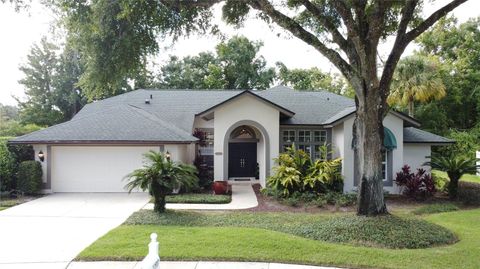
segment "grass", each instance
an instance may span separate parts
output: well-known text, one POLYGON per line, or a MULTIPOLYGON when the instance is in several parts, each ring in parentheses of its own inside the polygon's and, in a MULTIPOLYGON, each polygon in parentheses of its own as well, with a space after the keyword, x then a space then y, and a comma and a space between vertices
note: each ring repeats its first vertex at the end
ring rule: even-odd
POLYGON ((311 239, 359 245, 375 246, 391 248, 422 248, 434 245, 447 244, 456 241, 455 236, 446 229, 418 219, 401 218, 394 216, 386 216, 374 219, 349 215, 338 215, 334 217, 326 215, 273 213, 202 213, 170 211, 164 214, 157 214, 150 210, 143 210, 133 214, 124 224, 136 225, 189 226, 242 227, 267 229, 291 234, 311 239))
MULTIPOLYGON (((476 183, 480 183, 480 176, 469 174, 465 174, 461 177, 460 181, 463 181, 476 183)), ((433 173, 438 175, 444 178, 448 179, 448 177, 447 173, 442 171, 434 170, 433 173)))
MULTIPOLYGON (((211 260, 279 262, 360 268, 480 268, 480 231, 479 227, 480 219, 480 209, 458 211, 429 215, 421 218, 451 230, 459 237, 460 241, 452 245, 422 249, 394 249, 358 246, 314 240, 278 231, 269 230, 258 227, 253 228, 241 227, 224 227, 172 226, 167 223, 163 225, 123 225, 111 231, 82 252, 76 259, 81 260, 140 260, 145 256, 150 233, 157 232, 160 245, 160 255, 163 260, 211 260)), ((300 223, 302 218, 304 222, 328 220, 329 216, 325 214, 293 214, 280 213, 265 215, 266 221, 264 225, 274 222, 278 215, 285 215, 281 222, 286 224, 290 221, 300 223)), ((193 225, 198 225, 194 219, 187 219, 193 225)), ((346 216, 343 214, 335 214, 335 216, 346 216)), ((219 213, 209 213, 214 216, 219 213)))
POLYGON ((430 214, 446 212, 455 211, 459 210, 458 206, 452 203, 437 203, 439 204, 434 204, 426 205, 416 209, 411 213, 413 213, 417 215, 430 214))
POLYGON ((231 202, 231 196, 229 195, 224 195, 202 194, 179 194, 177 195, 170 195, 166 197, 166 202, 169 203, 187 203, 192 204, 190 203, 199 204, 226 204, 231 202))

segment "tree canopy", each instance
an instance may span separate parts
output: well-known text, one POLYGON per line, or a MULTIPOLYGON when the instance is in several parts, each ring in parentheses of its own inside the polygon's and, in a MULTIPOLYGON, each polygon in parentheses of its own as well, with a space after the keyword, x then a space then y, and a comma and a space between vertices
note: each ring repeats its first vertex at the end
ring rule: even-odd
POLYGON ((64 1, 56 3, 64 12, 65 22, 73 40, 85 54, 86 71, 80 79, 80 85, 92 96, 101 96, 106 92, 112 92, 120 88, 122 79, 131 78, 139 69, 147 56, 159 52, 158 39, 167 35, 176 37, 194 32, 214 32, 219 30, 212 21, 212 6, 222 4, 223 18, 227 23, 241 25, 253 11, 267 23, 274 24, 312 47, 330 61, 343 75, 355 91, 357 111, 353 132, 355 139, 355 158, 358 162, 355 173, 360 177, 358 213, 362 215, 375 215, 388 213, 383 198, 383 182, 381 178, 381 157, 383 134, 383 119, 388 111, 387 99, 394 72, 400 58, 408 44, 428 29, 441 18, 467 0, 451 0, 427 17, 422 17, 423 0, 394 1, 372 0, 349 1, 345 0, 291 0, 279 2, 264 0, 222 0, 174 1, 168 0, 152 1, 108 0, 86 1, 64 1), (390 35, 395 40, 382 68, 378 68, 378 45, 390 35))

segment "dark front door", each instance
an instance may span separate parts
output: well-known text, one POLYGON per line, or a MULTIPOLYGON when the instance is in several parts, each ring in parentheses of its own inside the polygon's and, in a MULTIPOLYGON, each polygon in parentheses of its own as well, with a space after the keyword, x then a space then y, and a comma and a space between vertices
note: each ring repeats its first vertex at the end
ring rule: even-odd
POLYGON ((257 161, 257 144, 249 142, 245 143, 238 143, 230 142, 229 145, 229 177, 255 177, 256 173, 257 161))

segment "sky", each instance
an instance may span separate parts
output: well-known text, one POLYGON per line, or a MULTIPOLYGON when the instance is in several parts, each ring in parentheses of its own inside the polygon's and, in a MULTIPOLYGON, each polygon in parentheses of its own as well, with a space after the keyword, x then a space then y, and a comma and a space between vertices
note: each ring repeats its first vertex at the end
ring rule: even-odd
MULTIPOLYGON (((29 10, 17 12, 8 4, 0 5, 0 55, 0 103, 11 105, 15 106, 16 102, 12 95, 24 99, 24 87, 17 82, 23 77, 23 73, 19 70, 20 66, 26 62, 26 57, 32 45, 37 42, 44 36, 52 36, 52 29, 51 24, 55 19, 55 15, 48 9, 39 4, 34 0, 29 10)), ((220 11, 218 7, 215 11, 217 21, 220 25, 222 31, 226 33, 228 37, 235 35, 243 35, 252 40, 261 40, 264 44, 259 53, 264 56, 270 66, 279 61, 284 63, 288 68, 302 68, 317 67, 327 72, 338 72, 323 56, 312 48, 294 37, 288 35, 278 27, 270 27, 265 23, 254 18, 248 20, 242 28, 236 29, 222 23, 220 17, 220 11)), ((207 36, 192 36, 180 40, 173 44, 169 42, 163 42, 161 52, 155 58, 156 64, 161 64, 171 55, 184 56, 197 54, 202 51, 213 50, 219 39, 207 36)), ((453 13, 459 20, 459 22, 464 22, 470 18, 480 16, 480 0, 471 0, 456 9, 453 13)), ((432 3, 428 0, 425 5, 424 14, 429 15, 449 0, 437 0, 432 3)), ((380 56, 385 57, 392 42, 387 42, 380 50, 380 56)), ((411 44, 403 55, 407 55, 415 50, 415 46, 411 44)))

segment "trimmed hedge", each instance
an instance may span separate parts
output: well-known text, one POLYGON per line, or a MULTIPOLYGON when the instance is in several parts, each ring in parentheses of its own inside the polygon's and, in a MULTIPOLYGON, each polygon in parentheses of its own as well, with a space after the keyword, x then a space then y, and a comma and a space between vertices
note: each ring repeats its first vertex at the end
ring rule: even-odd
POLYGON ((464 203, 468 205, 480 205, 480 184, 471 182, 465 182, 461 181, 459 182, 458 195, 458 199, 464 203))
POLYGON ((17 179, 17 189, 27 194, 35 194, 39 192, 41 188, 42 180, 42 168, 40 163, 36 161, 25 161, 21 162, 18 168, 17 179))
POLYGON ((16 165, 15 164, 15 158, 8 149, 6 143, 7 139, 0 138, 0 191, 10 190, 12 186, 14 179, 16 165))

